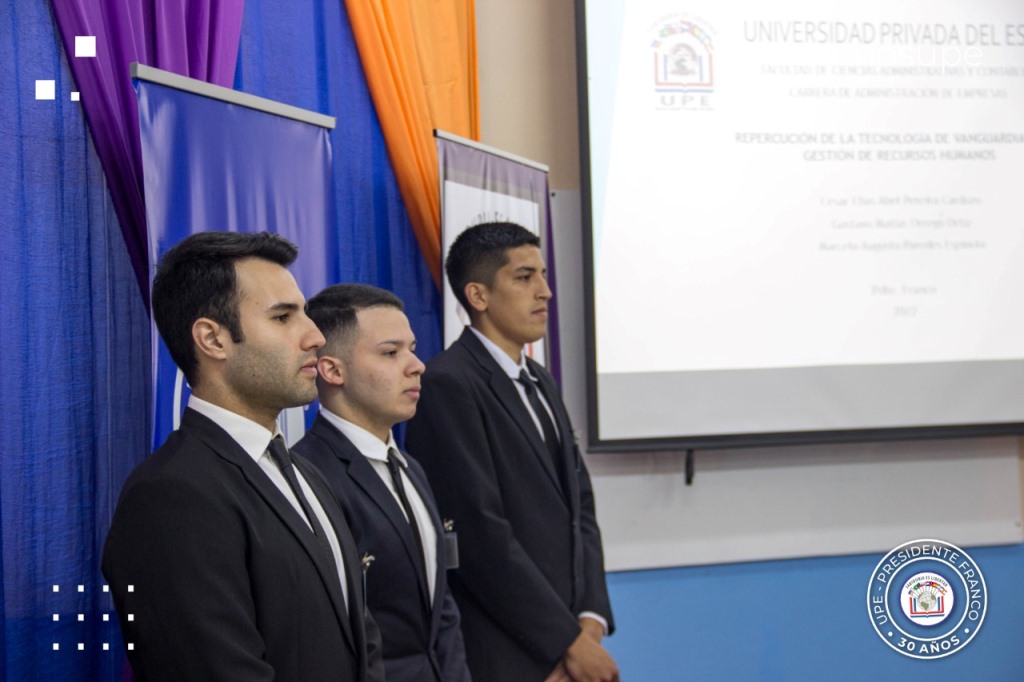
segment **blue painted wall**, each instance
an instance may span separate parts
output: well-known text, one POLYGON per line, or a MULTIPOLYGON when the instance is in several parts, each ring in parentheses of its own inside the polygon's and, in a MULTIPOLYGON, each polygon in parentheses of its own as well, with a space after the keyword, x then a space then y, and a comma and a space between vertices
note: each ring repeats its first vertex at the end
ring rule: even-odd
POLYGON ((951 680, 1024 681, 1024 545, 966 549, 984 571, 989 600, 985 622, 974 640, 954 655, 930 661, 912 659, 896 653, 877 637, 866 611, 866 591, 869 579, 882 554, 626 572, 608 575, 618 631, 605 643, 620 665, 623 682, 671 682, 687 680, 897 680, 901 682, 951 680))

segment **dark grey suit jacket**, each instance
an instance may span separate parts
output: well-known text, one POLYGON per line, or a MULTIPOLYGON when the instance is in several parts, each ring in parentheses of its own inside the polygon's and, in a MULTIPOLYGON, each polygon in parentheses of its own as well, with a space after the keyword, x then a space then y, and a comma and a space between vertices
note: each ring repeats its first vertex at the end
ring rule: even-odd
POLYGON ((460 548, 460 567, 449 579, 461 612, 469 668, 476 680, 518 682, 541 680, 552 670, 580 631, 577 618, 583 610, 599 613, 614 627, 606 586, 601 539, 596 520, 590 479, 573 437, 572 426, 553 379, 543 367, 527 361, 549 399, 562 442, 561 460, 556 468, 513 383, 468 328, 452 346, 429 362, 422 380, 422 395, 416 415, 409 424, 405 443, 426 470, 443 516, 454 521, 460 548))
POLYGON ((374 682, 383 680, 379 633, 365 611, 359 555, 342 513, 320 474, 299 456, 294 461, 328 515, 341 545, 347 578, 348 609, 342 595, 335 567, 294 508, 258 465, 223 429, 191 408, 185 412, 179 429, 129 476, 123 488, 104 549, 103 572, 109 582, 125 640, 135 647, 127 653, 137 680, 343 681, 374 682))
POLYGON ((347 516, 360 554, 368 553, 376 557, 366 574, 368 606, 381 632, 387 682, 469 682, 458 609, 447 585, 444 533, 431 490, 420 466, 410 458, 406 473, 430 512, 437 537, 437 568, 434 597, 430 604, 421 555, 402 509, 372 466, 351 442, 322 416, 318 416, 312 427, 293 449, 308 459, 321 470, 347 516))

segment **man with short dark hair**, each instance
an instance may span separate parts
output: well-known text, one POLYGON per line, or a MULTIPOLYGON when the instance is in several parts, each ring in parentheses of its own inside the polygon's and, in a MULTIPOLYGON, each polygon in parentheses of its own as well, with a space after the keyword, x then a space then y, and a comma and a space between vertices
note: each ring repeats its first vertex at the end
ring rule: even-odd
POLYGON ((209 232, 191 235, 163 255, 153 285, 153 316, 172 356, 193 388, 179 428, 129 476, 122 491, 103 553, 103 571, 110 584, 133 670, 139 680, 347 680, 363 682, 383 681, 379 633, 365 613, 360 558, 343 515, 321 475, 301 457, 293 457, 282 440, 276 419, 282 409, 306 404, 315 398, 316 352, 325 340, 304 311, 304 298, 286 267, 296 259, 297 247, 278 235, 209 232))
POLYGON ((326 338, 318 358, 320 412, 310 430, 294 448, 321 469, 349 518, 359 551, 375 558, 366 573, 367 604, 381 630, 387 682, 469 682, 457 607, 447 586, 445 534, 426 476, 418 464, 398 450, 391 428, 415 414, 424 364, 415 356, 416 341, 400 300, 393 293, 360 283, 329 286, 310 300, 306 310, 326 338))
POLYGON ((452 590, 461 611, 469 668, 475 679, 491 682, 530 682, 567 680, 612 682, 619 679, 616 663, 599 643, 613 626, 604 573, 602 547, 589 475, 574 441, 572 426, 553 379, 544 368, 525 356, 523 347, 545 336, 551 295, 537 237, 518 224, 490 223, 469 228, 453 242, 445 266, 452 288, 469 315, 472 324, 451 347, 430 361, 423 379, 423 399, 407 431, 407 445, 428 472, 443 516, 452 520, 460 542, 460 567, 451 577, 452 590))

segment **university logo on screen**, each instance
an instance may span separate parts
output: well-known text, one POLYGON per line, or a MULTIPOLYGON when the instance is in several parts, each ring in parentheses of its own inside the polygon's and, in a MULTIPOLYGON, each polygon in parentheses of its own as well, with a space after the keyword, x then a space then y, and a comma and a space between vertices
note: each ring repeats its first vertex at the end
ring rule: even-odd
POLYGON ((691 17, 673 15, 661 19, 652 27, 653 38, 651 43, 652 57, 654 107, 659 110, 708 110, 713 108, 713 99, 715 86, 714 73, 713 29, 704 21, 691 17))

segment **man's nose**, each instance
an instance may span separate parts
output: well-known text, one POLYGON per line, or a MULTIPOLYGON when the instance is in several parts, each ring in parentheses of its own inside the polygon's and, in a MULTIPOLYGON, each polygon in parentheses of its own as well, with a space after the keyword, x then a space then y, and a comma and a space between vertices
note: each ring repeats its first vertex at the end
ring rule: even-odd
POLYGON ((314 349, 318 349, 324 346, 326 342, 325 338, 312 320, 307 317, 306 320, 308 327, 303 338, 304 343, 303 348, 307 350, 314 349))

